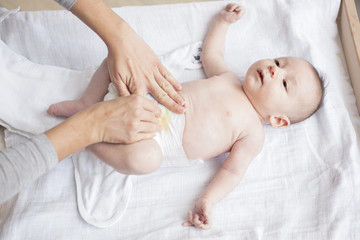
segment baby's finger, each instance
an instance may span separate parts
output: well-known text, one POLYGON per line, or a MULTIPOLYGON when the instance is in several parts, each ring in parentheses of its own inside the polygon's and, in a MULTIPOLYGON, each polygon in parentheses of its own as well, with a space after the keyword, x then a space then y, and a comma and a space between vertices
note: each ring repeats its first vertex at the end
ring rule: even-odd
POLYGON ((241 6, 238 5, 234 7, 233 11, 238 12, 242 11, 241 10, 241 6))
POLYGON ((233 4, 228 4, 226 7, 226 11, 232 12, 236 7, 237 6, 239 5, 233 4))
POLYGON ((188 211, 188 215, 189 221, 193 222, 191 221, 193 220, 192 211, 191 210, 188 211))
POLYGON ((197 214, 195 214, 193 219, 193 223, 197 226, 199 226, 203 223, 200 221, 199 215, 197 214))
POLYGON ((236 19, 238 20, 242 18, 245 13, 245 8, 244 8, 241 6, 237 6, 234 10, 233 12, 236 14, 236 19))
POLYGON ((194 226, 194 224, 193 224, 189 221, 185 222, 181 225, 185 227, 186 226, 194 226))
POLYGON ((202 225, 202 229, 206 230, 209 229, 211 225, 207 223, 203 224, 202 225))

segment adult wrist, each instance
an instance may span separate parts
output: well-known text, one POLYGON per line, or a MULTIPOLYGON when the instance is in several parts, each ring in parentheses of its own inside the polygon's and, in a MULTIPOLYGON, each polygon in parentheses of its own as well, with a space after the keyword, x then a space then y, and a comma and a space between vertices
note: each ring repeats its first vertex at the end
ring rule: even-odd
POLYGON ((100 128, 98 121, 96 121, 97 117, 95 112, 94 110, 95 106, 93 106, 73 116, 73 119, 68 119, 70 120, 69 124, 71 124, 71 126, 79 135, 82 139, 84 147, 102 141, 102 138, 99 130, 100 128))
POLYGON ((108 49, 110 51, 119 47, 120 44, 121 46, 124 40, 129 34, 133 30, 126 21, 123 20, 119 17, 118 21, 111 23, 113 24, 112 26, 108 26, 109 30, 107 32, 102 38, 108 49), (113 30, 116 29, 116 31, 113 30))
POLYGON ((93 143, 95 138, 91 128, 89 128, 91 125, 89 121, 87 120, 88 116, 84 112, 80 112, 56 126, 52 128, 45 132, 45 134, 48 138, 52 144, 58 156, 58 160, 60 161, 71 154, 88 145, 93 143))
POLYGON ((103 0, 77 0, 71 9, 71 12, 84 22, 87 25, 104 41, 107 46, 111 45, 114 38, 117 39, 121 36, 119 33, 127 23, 118 15, 110 8, 109 8, 103 0))

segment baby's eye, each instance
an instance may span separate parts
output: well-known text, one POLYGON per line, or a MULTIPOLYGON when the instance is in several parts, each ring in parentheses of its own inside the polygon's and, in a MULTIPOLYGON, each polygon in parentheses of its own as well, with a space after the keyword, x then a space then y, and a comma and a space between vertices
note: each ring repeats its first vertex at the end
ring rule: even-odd
POLYGON ((286 90, 287 88, 287 84, 286 80, 283 80, 283 85, 286 90))
POLYGON ((279 61, 276 59, 274 61, 277 67, 281 66, 280 65, 279 61))

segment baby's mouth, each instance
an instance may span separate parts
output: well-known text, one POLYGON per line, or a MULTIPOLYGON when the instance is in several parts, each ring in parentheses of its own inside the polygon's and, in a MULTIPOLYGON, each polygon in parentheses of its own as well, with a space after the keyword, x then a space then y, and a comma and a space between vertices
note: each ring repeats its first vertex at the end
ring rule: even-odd
POLYGON ((257 72, 260 78, 261 82, 262 85, 263 83, 263 81, 264 75, 262 70, 257 70, 257 72))

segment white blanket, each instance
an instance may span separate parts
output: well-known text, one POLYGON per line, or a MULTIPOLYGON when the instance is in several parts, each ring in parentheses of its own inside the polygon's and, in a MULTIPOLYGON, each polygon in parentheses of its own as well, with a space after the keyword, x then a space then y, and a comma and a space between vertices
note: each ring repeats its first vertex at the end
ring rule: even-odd
MULTIPOLYGON (((256 59, 289 55, 307 58, 327 77, 326 95, 323 107, 310 119, 283 130, 275 130, 265 126, 266 135, 265 144, 262 152, 251 164, 241 184, 213 209, 213 228, 208 231, 200 231, 193 228, 184 228, 180 225, 186 218, 186 213, 192 206, 221 164, 224 156, 208 161, 202 165, 178 168, 162 168, 152 174, 135 178, 131 200, 127 210, 119 222, 110 228, 98 229, 84 222, 77 211, 74 174, 71 158, 62 161, 51 173, 47 174, 0 208, 0 239, 7 239, 187 239, 256 239, 260 238, 277 239, 356 239, 360 234, 360 172, 359 161, 360 157, 358 139, 360 120, 356 109, 354 96, 341 58, 342 50, 339 43, 335 21, 339 6, 339 1, 328 0, 280 1, 259 0, 255 1, 235 1, 246 7, 247 12, 243 19, 229 28, 226 44, 226 60, 231 69, 241 76, 245 74, 247 67, 256 59)), ((98 64, 106 54, 106 48, 99 38, 70 13, 65 11, 47 12, 24 12, 9 16, 0 26, 0 37, 15 51, 35 62, 79 70, 98 64)), ((124 17, 155 51, 159 56, 183 45, 203 39, 214 16, 227 2, 200 3, 143 7, 128 7, 114 10, 124 17)), ((186 81, 204 77, 202 70, 186 71, 179 81, 186 81)), ((19 141, 17 137, 7 132, 7 143, 19 141)))

